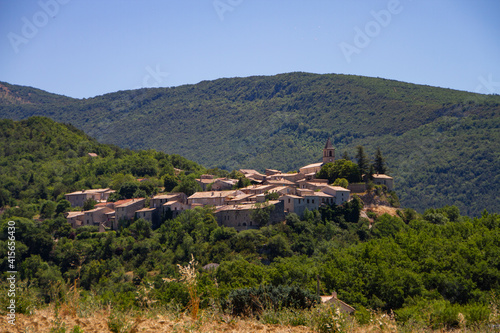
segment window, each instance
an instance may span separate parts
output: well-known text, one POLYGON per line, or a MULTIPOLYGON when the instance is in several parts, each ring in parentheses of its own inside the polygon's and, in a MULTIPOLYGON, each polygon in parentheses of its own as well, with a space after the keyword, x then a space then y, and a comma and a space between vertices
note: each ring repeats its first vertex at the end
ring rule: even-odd
POLYGON ((309 204, 309 199, 307 199, 307 203, 309 204))

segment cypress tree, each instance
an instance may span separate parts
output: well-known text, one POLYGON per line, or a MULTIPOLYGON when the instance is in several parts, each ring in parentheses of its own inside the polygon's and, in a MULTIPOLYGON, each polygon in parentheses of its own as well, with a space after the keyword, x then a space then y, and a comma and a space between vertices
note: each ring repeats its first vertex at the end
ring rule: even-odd
POLYGON ((366 174, 369 170, 369 166, 370 162, 364 151, 364 147, 360 145, 359 144, 356 148, 357 152, 355 157, 361 174, 366 174))
POLYGON ((381 174, 385 174, 387 170, 385 163, 385 159, 382 155, 380 148, 377 148, 377 150, 375 154, 374 162, 373 166, 376 173, 381 174))

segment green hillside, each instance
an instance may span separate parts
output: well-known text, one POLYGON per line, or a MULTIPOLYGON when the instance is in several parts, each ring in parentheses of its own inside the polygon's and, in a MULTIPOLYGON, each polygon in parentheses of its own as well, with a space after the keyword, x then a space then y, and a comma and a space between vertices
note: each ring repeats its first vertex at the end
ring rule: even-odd
POLYGON ((175 174, 174 168, 180 168, 187 171, 201 172, 204 168, 178 155, 170 155, 152 150, 137 152, 111 145, 102 144, 71 125, 64 125, 44 117, 32 117, 23 121, 0 120, 0 208, 19 205, 17 210, 10 212, 16 216, 33 217, 47 205, 55 209, 56 203, 65 198, 63 193, 92 188, 109 187, 117 190, 125 183, 136 182, 137 177, 146 177, 150 180, 140 184, 147 193, 149 187, 163 185, 163 178, 167 175, 171 176, 175 174), (98 157, 90 157, 87 153, 96 153, 98 157))
MULTIPOLYGON (((229 78, 170 88, 143 89, 132 91, 122 91, 84 100, 75 100, 54 96, 54 102, 40 93, 40 104, 32 98, 29 103, 20 104, 0 99, 0 118, 22 119, 34 115, 45 115, 57 121, 69 122, 102 142, 135 149, 156 149, 181 155, 209 167, 233 168, 275 168, 288 171, 320 160, 322 147, 328 137, 332 137, 338 157, 345 149, 352 158, 356 145, 362 144, 370 156, 380 146, 395 181, 403 205, 420 209, 450 204, 458 206, 463 213, 477 216, 484 208, 492 211, 498 208, 500 185, 500 179, 497 172, 500 168, 500 97, 411 84, 396 81, 347 75, 322 75, 303 73, 290 73, 267 77, 229 78)), ((10 86, 10 100, 29 94, 26 87, 10 86)))

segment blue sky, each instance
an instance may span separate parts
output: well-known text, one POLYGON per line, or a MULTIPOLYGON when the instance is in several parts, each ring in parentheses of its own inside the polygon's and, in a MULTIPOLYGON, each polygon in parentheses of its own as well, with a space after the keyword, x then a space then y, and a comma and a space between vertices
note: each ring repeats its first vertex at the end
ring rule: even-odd
POLYGON ((169 87, 226 77, 268 75, 296 71, 351 74, 392 79, 408 82, 485 93, 500 93, 500 1, 492 0, 433 0, 222 0, 69 0, 0 0, 0 81, 35 87, 51 92, 79 98, 90 97, 116 91, 144 87, 169 87))

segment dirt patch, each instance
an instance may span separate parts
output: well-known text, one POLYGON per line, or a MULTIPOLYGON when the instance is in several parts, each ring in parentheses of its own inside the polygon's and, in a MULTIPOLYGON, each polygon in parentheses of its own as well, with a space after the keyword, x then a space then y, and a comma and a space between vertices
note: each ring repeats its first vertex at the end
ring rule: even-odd
POLYGON ((391 207, 382 205, 378 206, 372 205, 374 206, 365 206, 365 209, 364 207, 363 211, 368 212, 372 212, 380 216, 386 213, 392 216, 398 216, 397 214, 398 208, 391 207))

